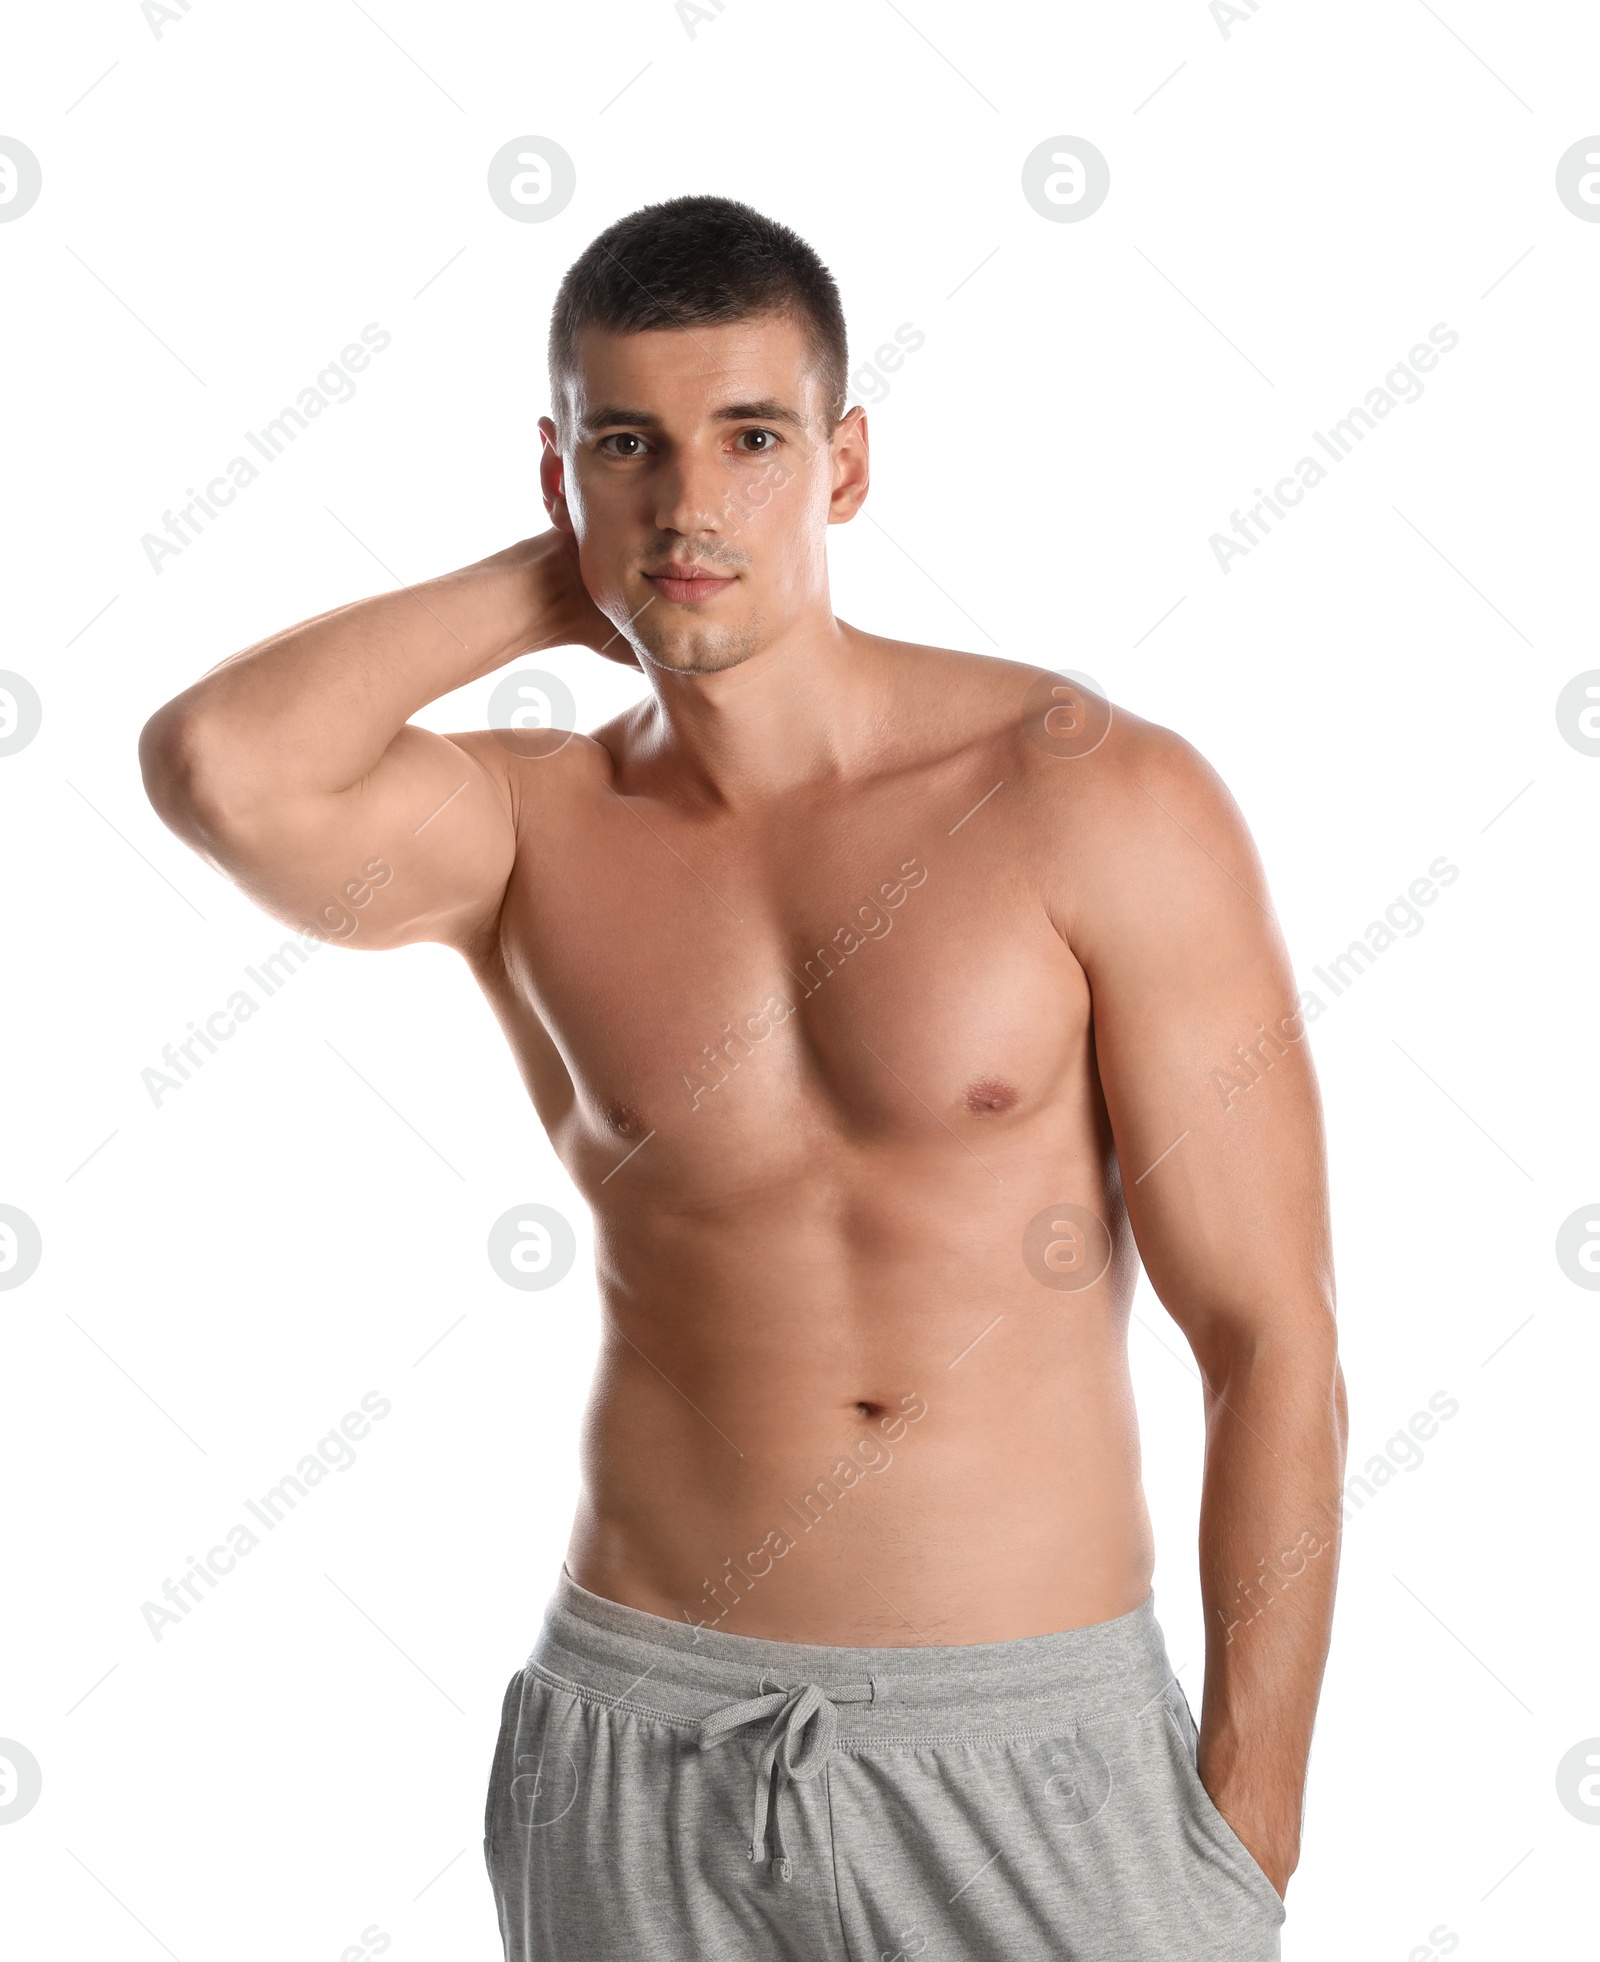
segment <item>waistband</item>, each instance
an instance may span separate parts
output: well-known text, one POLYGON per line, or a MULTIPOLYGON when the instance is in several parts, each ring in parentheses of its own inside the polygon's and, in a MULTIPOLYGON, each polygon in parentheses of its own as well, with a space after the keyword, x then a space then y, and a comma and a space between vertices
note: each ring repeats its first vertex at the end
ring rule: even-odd
POLYGON ((563 1566, 529 1665, 549 1681, 628 1710, 694 1726, 736 1704, 814 1688, 837 1707, 839 1747, 881 1739, 954 1740, 1014 1731, 1055 1730, 1140 1714, 1174 1681, 1151 1593, 1137 1608, 1111 1620, 1074 1629, 980 1644, 899 1647, 840 1647, 778 1641, 692 1627, 592 1594, 577 1584, 563 1566))

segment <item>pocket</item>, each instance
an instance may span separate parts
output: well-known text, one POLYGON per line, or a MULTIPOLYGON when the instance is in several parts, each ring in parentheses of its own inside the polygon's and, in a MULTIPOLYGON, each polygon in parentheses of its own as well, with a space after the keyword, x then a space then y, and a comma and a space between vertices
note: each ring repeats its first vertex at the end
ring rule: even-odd
POLYGON ((1180 1774, 1196 1815, 1240 1878, 1280 1925, 1286 1917, 1286 1904, 1267 1874, 1213 1802, 1200 1776, 1197 1763, 1198 1733, 1181 1685, 1174 1685, 1177 1697, 1182 1699, 1181 1714, 1172 1697, 1162 1697, 1162 1705, 1178 1751, 1180 1774))

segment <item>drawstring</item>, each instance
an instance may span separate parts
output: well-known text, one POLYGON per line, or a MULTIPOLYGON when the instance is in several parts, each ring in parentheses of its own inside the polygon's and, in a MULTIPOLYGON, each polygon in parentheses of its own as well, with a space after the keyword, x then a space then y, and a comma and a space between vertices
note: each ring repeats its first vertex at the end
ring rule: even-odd
POLYGON ((875 1699, 875 1684, 846 1685, 827 1692, 812 1683, 777 1689, 711 1713, 699 1723, 700 1748, 714 1747, 738 1731, 771 1715, 773 1720, 764 1739, 757 1770, 750 1851, 753 1862, 767 1858, 767 1817, 772 1814, 774 1849, 781 1880, 792 1880, 792 1864, 784 1849, 780 1814, 783 1789, 789 1781, 811 1779, 824 1767, 835 1746, 838 1733, 837 1703, 869 1702, 875 1699), (777 1800, 768 1805, 776 1776, 777 1800))

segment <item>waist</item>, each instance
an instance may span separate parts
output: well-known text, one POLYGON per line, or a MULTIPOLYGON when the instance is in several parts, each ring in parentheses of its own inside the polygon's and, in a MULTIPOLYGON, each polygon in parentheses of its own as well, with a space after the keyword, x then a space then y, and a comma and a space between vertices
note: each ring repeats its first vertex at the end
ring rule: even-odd
POLYGON ((916 1648, 833 1646, 788 1642, 692 1627, 598 1596, 579 1586, 563 1568, 528 1666, 548 1682, 586 1698, 671 1723, 695 1725, 733 1703, 805 1684, 838 1696, 838 1746, 881 1740, 924 1741, 1043 1731, 1136 1716, 1173 1680, 1151 1594, 1130 1613, 1082 1627, 994 1642, 916 1648))
POLYGON ((918 1369, 837 1377, 830 1409, 828 1369, 814 1356, 743 1390, 671 1368, 671 1382, 624 1344, 617 1367, 602 1366, 585 1430, 584 1485, 566 1567, 585 1589, 655 1616, 761 1639, 862 1645, 961 1644, 1008 1639, 1099 1622, 1127 1610, 1148 1592, 1154 1563, 1123 1351, 1108 1346, 1052 1368, 1039 1343, 1009 1343, 1004 1322, 957 1368, 918 1369))

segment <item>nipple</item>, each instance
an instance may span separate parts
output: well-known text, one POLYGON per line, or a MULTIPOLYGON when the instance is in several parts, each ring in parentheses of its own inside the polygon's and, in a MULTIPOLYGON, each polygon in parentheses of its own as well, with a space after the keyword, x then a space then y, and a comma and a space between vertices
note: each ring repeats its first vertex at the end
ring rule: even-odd
POLYGON ((1001 1113, 1012 1109, 1019 1100, 1019 1092, 1012 1086, 996 1078, 984 1078, 970 1085, 965 1096, 966 1108, 975 1115, 1001 1113))
POLYGON ((603 1113, 604 1119, 609 1128, 621 1137, 630 1138, 638 1136, 645 1128, 641 1115, 631 1106, 618 1100, 607 1104, 603 1113))

